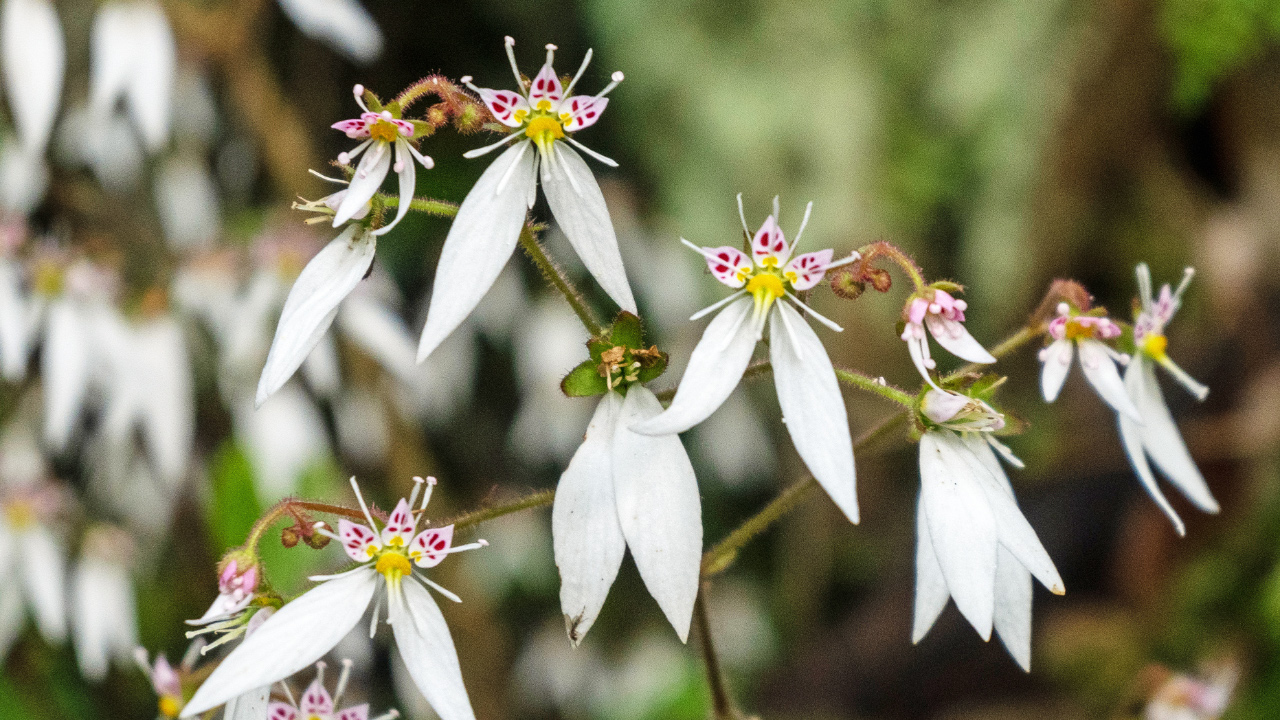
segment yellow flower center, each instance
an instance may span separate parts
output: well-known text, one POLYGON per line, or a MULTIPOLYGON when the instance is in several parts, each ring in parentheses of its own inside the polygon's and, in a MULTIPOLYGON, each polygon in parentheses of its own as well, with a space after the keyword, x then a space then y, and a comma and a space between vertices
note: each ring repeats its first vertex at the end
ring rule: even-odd
POLYGON ((1163 360, 1166 355, 1166 351, 1168 343, 1167 337, 1159 334, 1150 334, 1143 339, 1142 348, 1145 353, 1157 360, 1163 360))
POLYGON ((36 516, 34 508, 27 502, 21 500, 17 500, 9 503, 4 506, 5 517, 12 530, 19 531, 32 527, 36 522, 36 516))
POLYGON ((782 278, 775 274, 768 272, 763 272, 753 276, 746 285, 746 290, 753 295, 755 303, 754 316, 758 321, 767 312, 775 300, 781 297, 786 293, 782 278))
POLYGON ((163 717, 170 718, 177 718, 181 710, 182 706, 180 699, 170 695, 163 695, 159 698, 158 705, 159 712, 163 717))
POLYGON ((1086 325, 1073 321, 1069 320, 1066 324, 1064 332, 1066 339, 1071 340, 1082 339, 1090 339, 1094 337, 1096 328, 1091 325, 1086 325))
POLYGON ((37 293, 47 297, 56 297, 62 293, 64 286, 64 275, 61 267, 52 262, 39 262, 33 271, 33 287, 37 293))
POLYGON ((370 137, 375 140, 383 142, 393 142, 399 136, 399 128, 394 124, 384 119, 380 119, 374 123, 370 130, 370 137))
POLYGON ((399 579, 411 573, 411 566, 407 557, 398 551, 384 551, 379 558, 375 566, 376 571, 384 576, 391 587, 398 586, 399 579))
POLYGON ((551 115, 540 115, 530 120, 525 129, 526 136, 533 139, 542 149, 544 145, 548 147, 553 140, 560 139, 565 136, 561 123, 551 115))

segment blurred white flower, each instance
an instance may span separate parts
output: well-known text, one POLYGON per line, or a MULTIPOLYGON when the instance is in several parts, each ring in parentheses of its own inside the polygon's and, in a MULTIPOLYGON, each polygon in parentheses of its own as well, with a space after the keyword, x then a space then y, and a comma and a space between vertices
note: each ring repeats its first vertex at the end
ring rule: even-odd
POLYGON ((1076 348, 1079 349, 1080 363, 1086 378, 1101 398, 1117 412, 1128 415, 1141 424, 1141 417, 1126 391, 1115 364, 1127 364, 1130 358, 1117 352, 1103 341, 1117 339, 1123 331, 1108 317, 1076 314, 1065 301, 1057 306, 1057 316, 1049 323, 1048 332, 1052 342, 1040 351, 1039 358, 1043 364, 1041 386, 1045 401, 1051 403, 1056 399, 1066 379, 1076 348))
POLYGON ((65 69, 65 49, 63 33, 54 4, 46 0, 5 0, 0 13, 0 57, 3 61, 4 85, 10 110, 22 144, 30 157, 39 158, 43 155, 52 131, 60 100, 65 69))
POLYGON ((16 256, 16 252, 25 239, 26 232, 25 223, 19 218, 8 216, 0 220, 0 377, 9 382, 18 382, 25 378, 30 356, 37 337, 42 306, 38 300, 27 293, 27 273, 25 265, 16 256))
POLYGON ((1193 269, 1187 268, 1176 292, 1167 283, 1162 287, 1158 298, 1153 297, 1150 270, 1143 262, 1136 269, 1141 305, 1134 323, 1135 353, 1124 376, 1124 386, 1141 419, 1140 424, 1122 413, 1118 414, 1120 434, 1129 459, 1143 486, 1172 522, 1179 535, 1185 535, 1185 525, 1159 489, 1147 458, 1151 458, 1164 476, 1188 499, 1204 512, 1218 513, 1219 506, 1186 447, 1162 395, 1154 370, 1157 363, 1199 400, 1204 400, 1209 389, 1192 378, 1168 357, 1165 328, 1181 305, 1181 298, 1194 274, 1193 269))
POLYGON ((7 210, 22 214, 30 214, 44 197, 49 181, 49 169, 42 156, 34 154, 19 143, 13 142, 4 142, 0 147, 0 203, 7 210))
POLYGON ((1228 708, 1240 674, 1239 667, 1234 662, 1228 661, 1209 668, 1205 675, 1198 677, 1179 673, 1170 675, 1157 689, 1146 706, 1143 716, 1144 720, 1218 720, 1228 708))
POLYGON ((90 103, 95 121, 100 122, 114 115, 117 103, 122 99, 147 149, 154 154, 169 141, 172 112, 172 98, 176 72, 176 46, 168 20, 160 4, 151 0, 109 0, 99 7, 94 20, 91 43, 90 103))
POLYGON ((345 389, 334 401, 333 411, 339 447, 347 459, 368 466, 382 463, 386 459, 391 441, 387 413, 384 404, 376 394, 364 388, 353 387, 345 389))
POLYGON ((527 95, 512 52, 514 40, 507 36, 505 45, 520 92, 497 91, 475 87, 466 76, 462 80, 478 93, 496 119, 513 130, 499 143, 463 154, 470 159, 496 149, 513 140, 519 140, 491 164, 465 198, 448 232, 436 271, 430 308, 418 349, 418 360, 424 360, 464 321, 493 284, 515 249, 527 212, 536 199, 539 164, 543 189, 556 221, 602 289, 625 311, 637 312, 604 198, 592 173, 581 157, 564 143, 572 144, 600 161, 616 167, 616 163, 585 148, 569 135, 595 123, 607 105, 606 95, 622 80, 622 73, 615 73, 611 84, 594 97, 572 96, 572 91, 591 58, 590 50, 576 76, 565 89, 552 66, 554 46, 549 44, 546 62, 532 82, 527 95))
POLYGON ((1055 595, 1066 592, 1056 568, 1018 507, 1011 486, 992 448, 996 446, 1007 459, 1017 460, 988 433, 957 434, 947 429, 925 431, 919 446, 921 489, 917 510, 916 593, 912 642, 919 642, 930 629, 950 598, 983 639, 989 640, 993 626, 1013 658, 1028 672, 1030 667, 1032 574, 1055 595))
POLYGON ((30 483, 15 483, 4 479, 0 484, 0 573, 8 580, 0 585, 0 642, 0 659, 4 656, 23 625, 22 600, 26 603, 42 636, 49 642, 61 642, 66 634, 65 548, 53 525, 66 504, 65 491, 44 479, 30 483))
POLYGON ((355 0, 279 0, 282 10, 303 33, 332 47, 356 62, 367 63, 377 58, 383 49, 383 35, 368 12, 355 0))
POLYGON ((179 250, 208 247, 215 243, 220 232, 221 209, 216 185, 204 161, 188 153, 180 153, 162 160, 156 172, 154 183, 157 210, 165 236, 172 247, 179 250))
POLYGON ((110 662, 127 665, 132 663, 133 652, 138 641, 134 592, 131 572, 134 549, 132 539, 121 529, 99 525, 91 528, 86 532, 81 551, 81 558, 72 575, 72 610, 71 615, 77 660, 82 674, 88 679, 99 682, 106 678, 110 662))
MULTIPOLYGON (((682 241, 705 258, 715 279, 739 291, 692 316, 693 320, 724 307, 707 328, 692 354, 673 401, 663 413, 635 426, 636 433, 656 435, 684 432, 708 418, 728 398, 740 380, 763 333, 767 318, 770 322, 770 356, 778 398, 790 437, 810 472, 851 522, 858 522, 853 449, 844 402, 833 367, 823 345, 796 307, 836 331, 841 328, 814 312, 794 294, 816 287, 828 270, 852 259, 833 262, 831 249, 792 256, 794 246, 789 246, 777 222, 777 197, 773 212, 751 239, 752 256, 732 247, 704 248, 682 241)), ((798 246, 813 203, 808 205, 795 242, 798 246)), ((743 215, 744 232, 751 235, 743 215)))
POLYGON ((644 583, 683 642, 687 639, 699 579, 703 539, 700 499, 694 470, 679 437, 673 434, 650 436, 632 431, 633 424, 658 415, 663 409, 653 393, 636 382, 627 387, 625 397, 611 388, 599 402, 583 441, 559 480, 552 513, 555 560, 561 575, 561 606, 569 639, 577 646, 596 620, 623 559, 624 551, 629 548, 644 583))
POLYGON ((61 160, 70 166, 87 166, 104 188, 117 193, 126 193, 133 190, 139 183, 146 160, 146 154, 128 118, 120 113, 99 117, 89 105, 81 104, 70 107, 59 128, 56 149, 61 160))
POLYGON ((521 397, 509 437, 510 446, 530 463, 563 462, 571 457, 582 441, 583 432, 593 412, 587 404, 565 396, 559 386, 561 378, 579 363, 588 335, 571 309, 564 303, 554 299, 544 299, 536 304, 515 331, 516 370, 520 381, 521 397))

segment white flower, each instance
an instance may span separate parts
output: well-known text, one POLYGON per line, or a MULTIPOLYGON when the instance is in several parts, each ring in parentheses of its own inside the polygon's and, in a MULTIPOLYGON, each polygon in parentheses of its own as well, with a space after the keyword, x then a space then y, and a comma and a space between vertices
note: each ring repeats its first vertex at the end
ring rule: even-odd
POLYGON ((1122 332, 1118 325, 1105 316, 1075 314, 1065 301, 1057 306, 1058 315, 1049 323, 1048 334, 1054 341, 1040 351, 1039 358, 1043 363, 1041 386, 1045 402, 1054 402, 1064 384, 1077 346, 1080 354, 1080 363, 1086 378, 1101 398, 1116 411, 1141 422, 1139 413, 1126 391, 1116 366, 1128 362, 1130 358, 1117 352, 1103 341, 1118 338, 1122 332))
MULTIPOLYGON (((352 478, 352 484, 369 523, 368 527, 341 520, 336 538, 359 567, 337 575, 312 578, 323 582, 277 611, 223 660, 183 709, 182 717, 193 717, 257 687, 267 686, 308 666, 329 651, 359 622, 379 589, 385 587, 388 613, 399 652, 415 681, 442 720, 473 720, 474 716, 463 682, 454 645, 443 617, 427 589, 428 585, 456 602, 459 597, 412 570, 414 565, 425 569, 439 564, 448 554, 488 545, 483 541, 451 548, 453 525, 414 533, 435 484, 431 479, 417 514, 410 509, 424 481, 419 479, 409 500, 401 499, 380 534, 352 478)), ((376 602, 370 633, 376 628, 381 600, 376 602)))
MULTIPOLYGON (((726 400, 741 379, 768 320, 770 325, 770 356, 778 398, 789 433, 798 452, 818 482, 853 523, 858 521, 853 450, 845 407, 833 367, 823 345, 797 308, 838 332, 842 329, 804 304, 795 294, 816 287, 828 270, 851 261, 854 257, 833 262, 831 249, 794 256, 777 222, 777 198, 773 212, 751 239, 751 257, 734 247, 702 248, 681 240, 705 257, 714 277, 739 291, 692 316, 694 320, 727 305, 708 326, 693 353, 670 408, 658 416, 632 428, 638 433, 658 435, 682 432, 705 420, 726 400)), ((810 202, 796 238, 797 246, 813 206, 810 202)), ((744 233, 750 234, 743 216, 744 233)))
POLYGON ((597 407, 583 441, 559 481, 552 514, 555 559, 561 575, 560 599, 569 638, 576 646, 597 618, 621 563, 625 548, 629 548, 644 583, 683 642, 687 639, 699 578, 703 538, 699 495, 694 471, 681 441, 676 435, 647 436, 634 432, 631 425, 660 414, 661 406, 652 392, 636 382, 628 387, 625 398, 616 390, 609 390, 597 407))
POLYGON ((303 33, 332 47, 356 62, 367 63, 378 57, 383 49, 383 35, 368 12, 356 0, 279 0, 280 7, 289 18, 303 33))
MULTIPOLYGON (((337 706, 341 701, 349 679, 352 662, 344 658, 342 671, 332 697, 324 686, 324 672, 326 665, 322 662, 316 663, 316 677, 296 703, 291 696, 288 702, 272 701, 266 716, 267 720, 369 720, 369 707, 367 703, 348 707, 338 710, 337 706)), ((399 712, 394 709, 378 717, 374 720, 388 720, 399 717, 399 712)))
POLYGON ((83 676, 94 681, 105 679, 110 661, 127 664, 131 662, 137 640, 137 623, 131 569, 133 549, 132 539, 122 530, 106 526, 98 526, 86 533, 81 558, 72 576, 72 623, 77 659, 83 676))
POLYGON ((921 412, 932 421, 944 427, 958 431, 997 431, 1004 428, 1006 423, 1003 416, 984 401, 948 390, 933 389, 926 393, 921 404, 921 412))
POLYGON ((23 264, 13 255, 25 236, 25 227, 21 221, 6 219, 0 221, 0 377, 9 382, 18 382, 25 378, 28 363, 37 335, 42 306, 38 299, 27 294, 24 289, 26 272, 23 264))
POLYGON ((0 15, 0 57, 3 61, 4 85, 10 110, 24 149, 29 157, 38 158, 43 155, 52 131, 61 95, 65 65, 65 46, 61 26, 53 3, 46 0, 5 0, 0 15))
POLYGON ((930 385, 937 388, 928 371, 936 367, 936 363, 930 356, 926 328, 939 344, 953 354, 971 362, 987 364, 997 362, 995 358, 972 337, 963 325, 967 303, 963 300, 956 299, 943 290, 930 287, 925 296, 913 297, 906 306, 904 329, 901 338, 907 342, 911 357, 919 372, 930 385))
POLYGON ((301 272, 288 294, 257 389, 256 402, 259 406, 286 382, 322 340, 338 312, 338 306, 367 274, 374 258, 376 239, 373 234, 358 225, 351 225, 316 255, 301 272))
POLYGON ((1180 673, 1172 674, 1162 682, 1150 699, 1143 713, 1144 720, 1218 720, 1227 709, 1240 676, 1240 669, 1233 660, 1210 665, 1204 675, 1198 677, 1180 673))
POLYGON ((41 634, 50 642, 61 642, 66 634, 65 550, 52 524, 65 501, 62 490, 43 481, 32 483, 6 483, 0 486, 0 572, 6 579, 0 586, 0 659, 4 655, 22 627, 22 605, 24 599, 41 634))
POLYGON ((989 640, 993 626, 1013 658, 1027 671, 1030 666, 1032 576, 1057 595, 1065 592, 1060 576, 1030 525, 1019 510, 1010 484, 992 448, 1019 467, 1021 463, 989 434, 959 434, 943 429, 926 431, 920 441, 921 490, 917 511, 916 594, 912 642, 919 642, 927 633, 950 598, 984 640, 989 640))
POLYGON ((465 198, 447 236, 436 271, 430 308, 417 353, 422 361, 466 318, 493 284, 515 248, 528 209, 534 204, 540 166, 541 183, 553 216, 590 273, 623 311, 637 312, 604 197, 587 164, 567 143, 611 167, 617 163, 582 146, 570 135, 595 123, 608 104, 606 96, 624 77, 614 72, 611 83, 596 96, 571 96, 574 87, 583 74, 592 54, 589 50, 580 69, 566 89, 552 67, 555 46, 549 44, 546 62, 526 92, 512 52, 514 39, 506 37, 506 48, 520 92, 479 88, 462 79, 479 94, 497 120, 513 130, 499 143, 465 153, 464 157, 473 158, 518 140, 492 163, 465 198))
POLYGON ((372 232, 374 236, 385 234, 395 227, 408 212, 416 187, 416 161, 428 169, 435 167, 432 159, 419 153, 411 141, 416 131, 412 123, 396 117, 388 110, 375 113, 368 110, 363 98, 365 90, 361 84, 353 87, 355 100, 363 112, 360 117, 335 123, 331 127, 345 133, 349 138, 363 140, 356 148, 338 155, 338 162, 346 165, 357 156, 364 153, 351 181, 335 211, 333 222, 335 228, 365 212, 366 205, 379 189, 389 170, 393 169, 399 177, 399 203, 395 218, 388 224, 372 232))
POLYGON ((192 154, 179 154, 162 161, 156 172, 154 183, 157 210, 164 234, 171 247, 181 251, 212 246, 217 240, 220 229, 221 210, 217 186, 205 162, 192 154))
POLYGON ((90 102, 95 120, 101 122, 114 115, 116 103, 122 98, 131 117, 149 151, 153 153, 163 148, 169 139, 176 68, 176 46, 165 12, 159 4, 150 0, 110 0, 99 8, 94 21, 91 40, 90 102))
POLYGON ((1124 376, 1124 386, 1137 410, 1141 424, 1123 414, 1118 415, 1121 438, 1131 463, 1143 486, 1172 522, 1179 535, 1185 535, 1185 525, 1159 489, 1147 458, 1151 458, 1164 476, 1195 505, 1206 512, 1217 514, 1219 507, 1190 454, 1165 403, 1154 370, 1156 363, 1162 367, 1200 401, 1208 395, 1208 388, 1191 378, 1166 355, 1167 339, 1163 331, 1180 306, 1182 296, 1194 273, 1189 267, 1175 292, 1165 283, 1158 298, 1153 298, 1149 267, 1144 263, 1138 265, 1136 271, 1142 305, 1134 324, 1135 353, 1124 376))

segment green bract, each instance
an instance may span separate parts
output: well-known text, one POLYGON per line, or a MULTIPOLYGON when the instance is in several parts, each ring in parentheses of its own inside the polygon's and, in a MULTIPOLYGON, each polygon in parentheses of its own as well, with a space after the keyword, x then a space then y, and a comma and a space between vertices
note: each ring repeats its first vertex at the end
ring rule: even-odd
POLYGON ((587 346, 590 357, 565 376, 561 384, 562 391, 569 397, 582 397, 604 395, 611 387, 625 396, 628 385, 635 383, 646 383, 662 375, 667 367, 667 354, 644 344, 644 328, 642 320, 631 312, 623 311, 618 314, 612 326, 600 335, 589 340, 587 346))

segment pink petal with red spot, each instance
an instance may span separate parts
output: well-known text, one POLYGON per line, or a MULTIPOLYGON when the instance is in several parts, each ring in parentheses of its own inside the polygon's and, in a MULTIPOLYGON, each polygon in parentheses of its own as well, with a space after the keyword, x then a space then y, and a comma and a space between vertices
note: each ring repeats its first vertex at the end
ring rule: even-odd
POLYGON ((298 708, 302 715, 309 717, 313 715, 327 716, 332 714, 334 710, 332 698, 321 682, 318 676, 308 687, 300 699, 298 708))
POLYGON ((293 706, 287 703, 278 701, 272 701, 269 706, 268 714, 267 716, 268 720, 297 720, 299 715, 297 709, 293 706))
POLYGON ((454 529, 453 524, 445 527, 425 530, 414 539, 410 546, 409 553, 419 567, 427 568, 436 566, 446 557, 447 551, 451 545, 454 529))
POLYGON ((367 720, 369 712, 369 704, 363 704, 347 708, 338 713, 337 720, 367 720))
POLYGON ((763 265, 766 258, 774 258, 777 264, 785 262, 789 253, 788 246, 783 233, 778 226, 775 217, 770 215, 755 235, 751 243, 752 255, 757 264, 763 265))
POLYGON ((514 118, 516 110, 529 110, 529 103, 523 96, 515 92, 503 90, 494 90, 482 88, 478 90, 481 98, 495 118, 500 122, 510 127, 517 127, 522 123, 514 118))
POLYGON ((330 127, 344 133, 351 138, 365 138, 369 137, 369 132, 368 123, 361 119, 350 119, 335 123, 330 127))
POLYGON ((797 278, 792 281, 792 285, 795 290, 800 291, 808 290, 815 286, 823 279, 827 267, 831 262, 833 255, 832 248, 803 254, 792 259, 784 268, 784 276, 794 272, 797 278))
POLYGON ((541 100, 549 100, 554 111, 564 97, 563 88, 559 79, 550 64, 545 64, 532 82, 529 94, 529 102, 535 109, 541 100))
POLYGON ((752 261, 744 252, 729 246, 722 246, 714 249, 703 248, 710 253, 705 257, 710 270, 717 280, 733 288, 742 288, 746 281, 740 276, 739 271, 744 269, 748 271, 752 268, 752 261))
POLYGON ((608 104, 608 98, 598 98, 590 96, 573 96, 566 100, 560 109, 560 114, 569 113, 571 117, 570 121, 564 126, 565 131, 574 132, 596 123, 608 104))
POLYGON ((408 544, 412 536, 414 521, 408 501, 402 498, 388 518, 387 523, 381 532, 381 538, 384 544, 403 547, 408 544), (400 542, 394 542, 397 538, 400 542))
POLYGON ((369 560, 371 555, 368 549, 371 546, 378 547, 377 537, 371 529, 344 519, 339 520, 339 535, 345 552, 353 559, 362 562, 369 560))

